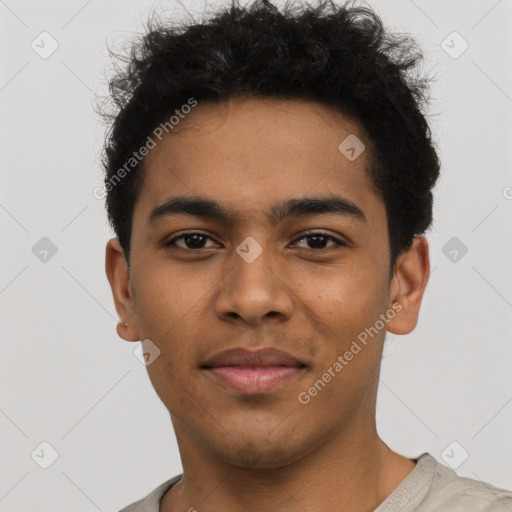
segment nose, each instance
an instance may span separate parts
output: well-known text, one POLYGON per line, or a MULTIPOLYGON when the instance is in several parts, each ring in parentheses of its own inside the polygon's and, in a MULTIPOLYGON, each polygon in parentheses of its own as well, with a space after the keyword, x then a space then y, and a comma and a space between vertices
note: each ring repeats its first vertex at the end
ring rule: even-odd
POLYGON ((252 262, 247 261, 238 254, 234 252, 232 265, 226 276, 221 282, 221 287, 216 297, 215 305, 216 315, 224 321, 234 321, 234 319, 241 319, 250 325, 257 325, 273 317, 277 321, 286 321, 291 317, 294 303, 293 298, 293 293, 276 260, 271 258, 270 250, 264 249, 262 253, 252 262))

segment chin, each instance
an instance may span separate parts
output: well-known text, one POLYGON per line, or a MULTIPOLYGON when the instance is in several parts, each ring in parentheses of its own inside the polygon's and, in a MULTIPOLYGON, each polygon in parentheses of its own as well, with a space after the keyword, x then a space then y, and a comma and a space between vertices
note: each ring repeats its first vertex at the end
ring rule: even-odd
POLYGON ((217 453, 226 463, 240 468, 268 470, 275 469, 286 466, 298 460, 305 455, 306 448, 300 444, 299 440, 290 435, 285 439, 274 439, 270 440, 265 436, 259 440, 254 438, 246 439, 247 431, 244 434, 239 437, 237 442, 233 442, 236 438, 236 434, 233 433, 231 437, 225 440, 221 447, 217 444, 214 449, 217 453))
POLYGON ((233 448, 231 452, 223 454, 226 461, 231 465, 246 469, 256 469, 265 470, 276 469, 288 465, 298 458, 298 456, 281 447, 273 449, 269 447, 264 447, 249 442, 240 447, 233 448))

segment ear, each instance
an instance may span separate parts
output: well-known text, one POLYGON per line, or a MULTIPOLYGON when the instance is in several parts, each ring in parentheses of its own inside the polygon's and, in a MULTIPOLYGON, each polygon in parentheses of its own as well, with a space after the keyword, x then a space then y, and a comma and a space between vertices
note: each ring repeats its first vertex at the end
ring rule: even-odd
POLYGON ((419 312, 424 292, 428 282, 430 271, 429 249, 427 240, 424 236, 416 235, 410 249, 400 255, 397 259, 393 276, 390 285, 390 308, 395 304, 394 310, 398 312, 387 324, 387 330, 395 334, 407 334, 414 330, 418 322, 419 312), (400 310, 396 303, 400 304, 400 310))
POLYGON ((105 268, 108 280, 110 284, 112 292, 116 310, 120 318, 120 323, 118 323, 116 329, 119 337, 127 341, 139 341, 140 337, 138 331, 132 293, 130 289, 130 276, 129 269, 126 264, 124 252, 117 238, 109 240, 106 247, 105 268))

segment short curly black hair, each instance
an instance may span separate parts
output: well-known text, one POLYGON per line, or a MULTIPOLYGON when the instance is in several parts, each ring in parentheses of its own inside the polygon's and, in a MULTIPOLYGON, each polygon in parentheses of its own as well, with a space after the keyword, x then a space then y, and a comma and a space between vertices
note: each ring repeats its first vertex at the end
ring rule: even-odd
POLYGON ((156 127, 193 98, 197 101, 220 102, 239 95, 314 100, 335 109, 357 121, 371 145, 368 173, 376 190, 383 197, 388 217, 391 276, 398 255, 411 247, 415 234, 423 234, 432 222, 433 198, 432 191, 439 174, 440 164, 423 109, 428 102, 429 79, 419 76, 418 65, 424 57, 416 41, 407 34, 391 34, 385 31, 381 20, 369 6, 347 2, 340 7, 330 0, 320 0, 314 5, 288 0, 281 10, 266 0, 257 0, 247 6, 241 6, 238 0, 232 0, 230 4, 200 22, 180 23, 150 19, 141 38, 132 43, 128 58, 112 54, 125 63, 124 68, 116 65, 116 74, 109 82, 111 113, 101 112, 110 127, 107 132, 102 162, 105 171, 106 205, 109 221, 121 244, 128 266, 133 211, 144 173, 144 158, 134 161, 133 156, 156 127), (128 160, 134 169, 126 169, 128 160))

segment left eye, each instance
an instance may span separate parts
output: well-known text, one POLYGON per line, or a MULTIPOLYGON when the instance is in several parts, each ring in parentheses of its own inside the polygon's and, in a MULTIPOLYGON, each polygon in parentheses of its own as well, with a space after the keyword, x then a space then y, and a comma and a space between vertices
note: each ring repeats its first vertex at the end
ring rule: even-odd
POLYGON ((299 238, 294 242, 296 242, 307 239, 312 240, 313 247, 305 247, 308 249, 325 249, 325 242, 330 240, 334 242, 335 246, 341 246, 345 245, 344 243, 332 236, 324 233, 319 232, 317 233, 309 233, 299 238))

